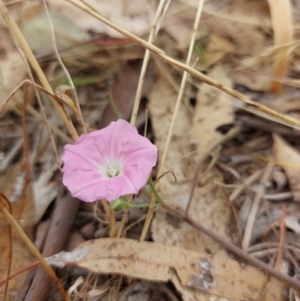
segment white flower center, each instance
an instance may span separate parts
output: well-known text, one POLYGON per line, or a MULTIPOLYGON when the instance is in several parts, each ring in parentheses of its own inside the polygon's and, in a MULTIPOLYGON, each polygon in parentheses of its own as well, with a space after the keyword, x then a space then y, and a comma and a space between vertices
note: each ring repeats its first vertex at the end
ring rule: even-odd
POLYGON ((103 164, 98 167, 99 169, 100 174, 106 178, 109 178, 116 177, 123 173, 123 164, 122 160, 116 160, 112 158, 107 158, 103 164))
POLYGON ((108 172, 110 177, 113 177, 118 175, 119 173, 120 172, 116 169, 112 167, 109 167, 109 168, 108 172))

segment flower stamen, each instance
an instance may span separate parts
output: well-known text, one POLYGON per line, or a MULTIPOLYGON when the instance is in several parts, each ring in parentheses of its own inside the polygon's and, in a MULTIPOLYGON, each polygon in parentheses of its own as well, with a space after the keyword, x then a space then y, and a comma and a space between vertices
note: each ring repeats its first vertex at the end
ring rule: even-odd
POLYGON ((119 175, 119 171, 116 169, 112 167, 109 167, 109 172, 108 172, 110 177, 114 177, 119 175))

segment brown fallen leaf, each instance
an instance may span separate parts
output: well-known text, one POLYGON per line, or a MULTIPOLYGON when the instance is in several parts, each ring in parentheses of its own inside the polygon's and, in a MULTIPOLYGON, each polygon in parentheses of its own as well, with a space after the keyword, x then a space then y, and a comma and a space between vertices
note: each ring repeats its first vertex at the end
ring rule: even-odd
POLYGON ((251 2, 244 1, 236 0, 228 2, 215 1, 206 1, 203 10, 209 14, 209 17, 202 20, 202 26, 208 30, 209 34, 213 33, 226 38, 233 42, 235 45, 234 54, 240 56, 253 55, 256 51, 260 50, 267 40, 263 32, 257 29, 261 26, 265 26, 270 24, 270 19, 267 5, 258 1, 249 1, 251 2))
MULTIPOLYGON (((94 0, 89 0, 88 3, 90 5, 111 21, 119 25, 119 26, 136 35, 141 36, 148 33, 154 14, 152 6, 145 0, 132 0, 125 3, 121 0, 102 1, 94 0)), ((48 1, 50 8, 53 8, 72 20, 80 29, 87 31, 93 31, 99 33, 105 34, 111 37, 120 38, 124 38, 121 34, 108 26, 99 22, 95 19, 90 17, 82 11, 78 10, 75 6, 66 1, 54 0, 48 1)))
POLYGON ((269 277, 271 278, 265 287, 264 293, 263 291, 261 297, 259 300, 264 301, 282 301, 286 300, 286 296, 287 290, 286 284, 285 284, 281 281, 273 277, 269 277))
MULTIPOLYGON (((4 103, 12 91, 21 81, 25 79, 27 71, 24 63, 22 58, 14 46, 10 36, 7 30, 0 28, 0 50, 2 54, 0 58, 0 106, 4 103)), ((22 91, 19 91, 18 94, 13 97, 14 101, 22 99, 22 91)), ((8 106, 11 107, 11 105, 8 106)))
MULTIPOLYGON (((167 155, 163 171, 173 170, 177 178, 177 184, 174 183, 174 178, 170 175, 166 175, 159 180, 159 186, 160 196, 168 206, 184 211, 187 205, 188 200, 191 187, 191 180, 195 172, 196 160, 196 152, 191 152, 188 134, 191 126, 191 114, 186 106, 182 104, 179 108, 178 115, 176 120, 168 154, 167 155)), ((228 199, 222 187, 215 183, 215 181, 223 182, 222 177, 219 171, 213 168, 207 177, 207 181, 195 189, 195 193, 193 199, 190 209, 190 217, 215 232, 232 242, 237 242, 237 231, 228 199)), ((209 252, 212 254, 230 256, 224 246, 218 243, 211 238, 190 226, 167 212, 160 210, 155 215, 151 225, 152 238, 156 242, 179 247, 200 252, 209 252)), ((149 110, 155 137, 155 141, 161 153, 164 148, 166 139, 174 108, 174 104, 178 94, 171 87, 165 79, 161 78, 156 83, 149 96, 149 110)), ((184 300, 207 300, 205 295, 200 291, 187 290, 178 288, 181 292, 184 300)))
MULTIPOLYGON (((270 41, 264 33, 264 31, 270 31, 271 23, 268 4, 262 1, 243 1, 238 0, 234 1, 206 1, 204 7, 204 12, 208 14, 208 18, 203 19, 202 27, 208 31, 207 37, 209 40, 209 46, 212 42, 212 38, 216 36, 223 38, 224 42, 223 53, 226 51, 231 55, 226 57, 226 66, 229 70, 231 79, 234 79, 235 84, 240 84, 252 90, 261 91, 267 90, 270 82, 269 78, 272 71, 269 61, 264 63, 266 59, 265 50, 270 45, 270 41), (231 50, 229 44, 224 41, 229 41, 234 46, 231 50), (232 59, 238 56, 238 60, 232 59), (229 61, 233 62, 230 65, 229 61)), ((222 54, 221 48, 218 55, 222 54)), ((208 51, 208 58, 210 55, 210 51, 208 51)))
MULTIPOLYGON (((20 28, 27 42, 35 54, 42 55, 48 54, 53 52, 54 46, 52 36, 51 25, 43 5, 44 4, 33 1, 26 3, 19 17, 20 24, 20 28)), ((79 44, 83 44, 91 39, 90 35, 75 25, 74 19, 71 20, 60 13, 60 11, 49 8, 49 13, 54 29, 57 50, 68 49, 68 56, 79 54, 81 53, 73 47, 79 44)), ((90 45, 90 50, 94 47, 90 45)))
POLYGON ((114 273, 155 281, 173 281, 174 277, 179 279, 181 285, 188 290, 199 290, 203 292, 228 298, 239 300, 257 300, 262 292, 268 280, 268 276, 254 267, 242 264, 230 259, 206 254, 180 248, 149 242, 139 242, 134 240, 109 238, 104 238, 100 239, 87 241, 71 252, 62 252, 47 258, 47 260, 51 265, 61 267, 69 263, 75 264, 80 267, 88 269, 94 272, 107 274, 114 273))
MULTIPOLYGON (((0 176, 0 191, 10 200, 12 209, 12 215, 30 238, 32 237, 32 232, 34 225, 34 209, 32 187, 25 179, 24 169, 20 163, 9 167, 5 174, 0 176)), ((33 256, 22 240, 12 228, 13 237, 12 238, 12 249, 13 253, 11 271, 12 274, 32 262, 33 256)), ((9 261, 8 259, 10 246, 8 227, 8 223, 0 209, 0 279, 3 280, 7 278, 7 272, 9 261)), ((16 295, 22 286, 27 273, 22 273, 9 281, 9 295, 16 295)), ((0 299, 4 301, 4 292, 5 284, 0 289, 0 299)))
MULTIPOLYGON (((193 123, 190 132, 190 142, 198 146, 197 150, 199 157, 202 157, 211 147, 214 143, 222 137, 222 133, 218 132, 217 130, 220 126, 234 123, 234 108, 230 101, 231 97, 223 93, 214 87, 203 84, 197 94, 197 99, 195 111, 193 118, 193 123)), ((218 81, 222 85, 229 87, 231 87, 232 83, 228 75, 224 71, 222 67, 216 67, 207 75, 210 77, 218 81)))
POLYGON ((295 201, 299 202, 300 200, 300 155, 298 151, 287 143, 284 139, 279 136, 280 135, 273 134, 274 145, 273 146, 273 152, 275 157, 275 161, 279 163, 282 167, 287 175, 291 190, 295 201))
POLYGON ((212 33, 209 38, 209 43, 208 41, 207 49, 203 58, 198 61, 196 67, 201 70, 206 70, 211 66, 222 60, 227 54, 231 53, 235 49, 235 45, 228 39, 225 37, 220 36, 217 34, 212 33))
MULTIPOLYGON (((190 43, 191 34, 196 13, 196 9, 187 5, 186 3, 179 1, 171 1, 170 5, 162 24, 162 28, 175 40, 176 44, 176 48, 181 51, 186 51, 190 43)), ((200 31, 196 34, 199 36, 201 32, 200 31)), ((198 8, 198 4, 194 7, 198 8)))
MULTIPOLYGON (((191 153, 188 135, 191 125, 191 115, 186 106, 182 104, 179 109, 170 145, 169 151, 167 155, 163 172, 170 170, 174 171, 176 175, 178 183, 176 185, 172 176, 168 175, 162 177, 159 181, 160 196, 168 206, 184 211, 187 205, 188 200, 191 187, 191 180, 194 174, 196 162, 195 152, 191 153)), ((223 189, 213 181, 222 182, 222 177, 219 171, 214 168, 207 177, 206 184, 196 187, 195 193, 190 210, 190 217, 199 222, 208 228, 231 241, 236 241, 236 233, 235 224, 229 202, 223 189)), ((188 225, 181 222, 164 212, 158 212, 153 219, 151 231, 154 241, 166 244, 179 246, 184 248, 201 252, 210 252, 213 254, 228 254, 224 247, 209 237, 188 225)), ((156 83, 149 96, 149 111, 155 136, 155 140, 160 152, 164 149, 166 138, 174 109, 174 105, 177 94, 164 79, 160 79, 156 83)))

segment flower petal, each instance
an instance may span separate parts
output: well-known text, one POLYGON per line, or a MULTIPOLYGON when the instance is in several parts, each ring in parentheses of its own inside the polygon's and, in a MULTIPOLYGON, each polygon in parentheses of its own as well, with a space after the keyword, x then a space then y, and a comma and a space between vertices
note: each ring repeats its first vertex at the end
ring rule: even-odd
POLYGON ((111 122, 111 124, 104 129, 97 131, 93 132, 89 134, 93 140, 95 145, 100 153, 110 158, 118 158, 123 149, 126 145, 131 136, 139 136, 137 129, 126 121, 121 119, 120 119, 115 122, 111 122))
POLYGON ((63 157, 64 164, 63 171, 63 183, 71 192, 73 196, 87 202, 91 202, 100 199, 114 200, 123 195, 138 193, 141 188, 146 184, 152 169, 156 163, 157 157, 157 147, 147 139, 138 134, 137 129, 124 120, 120 120, 112 123, 104 129, 83 135, 78 139, 74 145, 66 145, 63 157), (121 169, 119 175, 109 178, 103 171, 108 168, 117 168, 114 166, 110 166, 111 162, 115 162, 121 169))
POLYGON ((74 170, 71 172, 65 172, 63 178, 63 184, 68 187, 73 197, 80 199, 86 202, 93 202, 99 199, 105 199, 107 194, 106 190, 108 179, 100 177, 98 173, 96 173, 91 170, 86 171, 82 170, 74 170))
POLYGON ((94 140, 88 133, 80 137, 80 141, 73 145, 67 144, 64 149, 64 154, 62 159, 65 163, 63 169, 64 172, 70 172, 73 170, 79 170, 77 169, 86 170, 97 170, 101 164, 102 166, 106 162, 104 158, 95 145, 94 140))

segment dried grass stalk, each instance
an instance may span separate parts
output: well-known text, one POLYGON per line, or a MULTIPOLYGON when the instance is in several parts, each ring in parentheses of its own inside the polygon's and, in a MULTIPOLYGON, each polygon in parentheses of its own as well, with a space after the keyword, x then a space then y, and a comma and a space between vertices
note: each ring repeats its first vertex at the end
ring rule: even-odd
POLYGON ((281 85, 280 78, 284 77, 288 71, 290 56, 291 54, 289 45, 291 45, 293 37, 293 26, 292 9, 292 5, 290 0, 269 0, 269 4, 274 35, 274 46, 277 50, 274 57, 273 66, 273 76, 275 80, 272 81, 269 88, 269 92, 275 92, 277 93, 281 91, 281 85))

